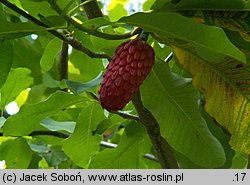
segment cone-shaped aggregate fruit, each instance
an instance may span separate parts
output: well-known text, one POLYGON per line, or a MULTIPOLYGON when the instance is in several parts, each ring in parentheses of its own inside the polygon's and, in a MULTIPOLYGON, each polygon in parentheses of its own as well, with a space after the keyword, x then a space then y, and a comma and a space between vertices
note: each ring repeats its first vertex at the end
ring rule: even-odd
POLYGON ((101 105, 104 109, 111 111, 115 111, 123 109, 127 103, 131 100, 134 94, 138 91, 140 86, 150 72, 153 65, 155 61, 155 54, 153 49, 147 42, 137 38, 136 39, 124 42, 116 49, 115 53, 107 67, 105 74, 104 72, 103 80, 99 92, 99 97, 101 105))

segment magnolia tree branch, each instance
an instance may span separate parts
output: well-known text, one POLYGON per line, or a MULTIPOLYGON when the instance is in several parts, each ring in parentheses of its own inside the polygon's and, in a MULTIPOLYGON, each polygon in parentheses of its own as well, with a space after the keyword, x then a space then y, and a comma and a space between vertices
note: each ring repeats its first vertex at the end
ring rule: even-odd
POLYGON ((141 120, 139 116, 133 115, 128 113, 120 112, 122 111, 118 111, 114 112, 111 112, 115 114, 116 114, 125 119, 128 119, 138 121, 140 122, 141 120))
POLYGON ((61 133, 63 132, 51 131, 43 130, 37 130, 39 131, 34 131, 28 135, 31 136, 39 136, 43 135, 52 136, 65 139, 71 136, 69 135, 71 134, 61 133))
POLYGON ((136 109, 142 124, 144 125, 146 129, 154 148, 156 152, 157 157, 160 163, 162 168, 167 169, 178 169, 178 165, 173 153, 171 147, 168 143, 161 135, 160 131, 160 127, 156 119, 155 118, 147 108, 145 108, 143 104, 140 96, 140 92, 134 95, 132 101, 136 109))
MULTIPOLYGON (((54 0, 50 0, 47 2, 49 2, 51 6, 58 14, 63 16, 68 22, 77 28, 82 31, 98 37, 110 40, 114 40, 125 39, 129 38, 141 32, 141 29, 139 28, 136 29, 131 32, 130 32, 123 34, 110 34, 98 31, 98 30, 85 26, 84 25, 79 23, 71 17, 66 14, 63 14, 63 12, 54 0)), ((97 5, 96 7, 93 3, 91 7, 94 9, 91 11, 96 11, 96 9, 100 9, 98 5, 96 4, 97 5)), ((88 3, 84 5, 86 7, 88 3)), ((94 1, 89 2, 90 3, 94 1)), ((90 16, 93 17, 93 15, 90 16)), ((87 10, 88 12, 88 7, 87 10)))
POLYGON ((60 76, 60 80, 67 79, 68 79, 68 44, 67 42, 63 42, 62 48, 60 54, 60 61, 59 66, 60 76))
POLYGON ((85 11, 88 18, 89 19, 95 18, 98 17, 103 17, 103 14, 98 5, 97 1, 95 0, 88 2, 89 3, 84 3, 84 2, 86 2, 89 0, 81 0, 81 3, 82 1, 84 4, 83 7, 85 11), (99 8, 96 8, 97 7, 99 8))
MULTIPOLYGON (((107 54, 97 53, 92 51, 87 48, 78 40, 74 37, 67 37, 58 32, 57 31, 48 29, 47 31, 56 37, 69 44, 74 48, 81 51, 89 56, 89 57, 94 58, 107 58, 108 60, 112 59, 107 54)), ((9 8, 26 18, 34 23, 39 26, 45 27, 46 28, 50 28, 50 27, 34 17, 22 10, 7 0, 0 0, 0 2, 9 8)))
MULTIPOLYGON (((64 79, 68 79, 68 51, 69 47, 68 43, 64 41, 62 45, 62 48, 60 54, 59 61, 60 59, 58 67, 59 69, 60 77, 60 81, 64 79)), ((64 90, 62 91, 68 92, 68 88, 65 88, 61 90, 64 90)))

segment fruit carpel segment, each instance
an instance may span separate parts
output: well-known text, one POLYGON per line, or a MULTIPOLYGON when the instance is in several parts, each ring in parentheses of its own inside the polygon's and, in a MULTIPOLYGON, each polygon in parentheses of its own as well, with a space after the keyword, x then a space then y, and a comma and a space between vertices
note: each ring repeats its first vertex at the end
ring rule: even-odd
POLYGON ((153 48, 145 41, 137 37, 136 39, 124 42, 115 50, 115 54, 108 65, 105 74, 104 72, 103 80, 99 92, 100 102, 102 107, 110 111, 115 111, 123 109, 127 103, 131 100, 134 94, 138 91, 140 86, 146 78, 150 72, 153 65, 155 61, 154 57, 155 55, 153 48))

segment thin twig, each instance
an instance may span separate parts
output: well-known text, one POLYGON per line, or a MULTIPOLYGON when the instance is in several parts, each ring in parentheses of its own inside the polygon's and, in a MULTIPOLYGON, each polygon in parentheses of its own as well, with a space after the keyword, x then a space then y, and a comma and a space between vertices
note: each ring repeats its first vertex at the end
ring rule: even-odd
MULTIPOLYGON (((105 141, 101 141, 101 144, 100 145, 106 148, 115 148, 119 145, 112 143, 110 143, 105 141)), ((145 154, 143 157, 150 160, 157 162, 160 162, 158 160, 154 155, 150 154, 145 154)))
POLYGON ((51 131, 43 130, 37 130, 39 131, 34 131, 28 135, 30 136, 34 136, 45 135, 52 136, 65 139, 71 136, 69 135, 71 134, 61 133, 63 132, 51 131))
MULTIPOLYGON (((67 37, 58 32, 54 30, 46 30, 50 33, 60 39, 69 44, 74 48, 81 51, 89 56, 89 57, 94 58, 106 58, 109 60, 112 58, 106 54, 98 53, 92 51, 87 48, 78 40, 74 37, 67 37)), ((0 0, 0 2, 9 8, 13 10, 21 15, 31 21, 37 25, 47 28, 51 28, 50 27, 34 17, 22 10, 7 0, 0 0)))
POLYGON ((10 116, 7 112, 0 109, 0 117, 4 117, 6 119, 11 116, 11 114, 10 116))
POLYGON ((86 13, 88 19, 91 19, 99 17, 103 17, 103 14, 98 5, 97 1, 95 0, 90 1, 88 0, 81 0, 82 2, 81 4, 86 13))
POLYGON ((164 61, 167 63, 168 63, 172 60, 173 56, 173 52, 171 52, 166 58, 164 61))
MULTIPOLYGON (((68 134, 60 132, 55 131, 43 130, 39 130, 31 132, 28 136, 41 136, 43 135, 52 136, 65 139, 71 136, 69 135, 71 134, 68 134)), ((4 136, 3 135, 2 131, 1 133, 0 131, 0 137, 4 136)), ((15 137, 17 136, 13 136, 11 137, 15 137)))
POLYGON ((147 159, 150 159, 151 160, 159 163, 159 161, 154 155, 150 154, 145 154, 143 157, 147 159))
POLYGON ((120 112, 122 111, 118 111, 114 112, 111 112, 118 115, 125 119, 128 119, 137 121, 141 121, 139 117, 140 116, 133 115, 128 113, 120 112))
POLYGON ((63 43, 60 55, 60 80, 67 79, 68 79, 68 44, 67 42, 63 42, 63 43))
POLYGON ((67 14, 70 16, 71 16, 77 11, 79 11, 77 10, 86 4, 90 3, 92 1, 96 1, 94 0, 87 0, 79 4, 68 12, 67 14))
POLYGON ((115 148, 119 145, 116 144, 104 141, 101 141, 100 145, 103 147, 108 148, 115 148))
POLYGON ((91 95, 91 97, 95 100, 99 102, 99 98, 96 94, 92 92, 88 92, 89 95, 91 95))
MULTIPOLYGON (((113 111, 110 113, 116 114, 120 116, 125 119, 128 119, 137 121, 141 121, 139 117, 138 116, 123 112, 119 111, 113 111)), ((88 92, 88 94, 90 94, 92 98, 93 98, 97 101, 99 102, 99 98, 96 94, 92 92, 88 92)))
POLYGON ((58 6, 54 0, 50 0, 47 2, 49 2, 51 6, 58 14, 63 16, 68 22, 80 30, 84 31, 82 32, 86 32, 89 34, 102 38, 110 40, 115 40, 126 39, 138 34, 139 32, 140 34, 141 30, 140 28, 136 29, 131 32, 130 32, 123 34, 110 34, 102 32, 100 32, 94 29, 87 27, 82 24, 80 24, 72 18, 70 17, 66 14, 62 15, 63 12, 62 11, 59 6, 58 6))
POLYGON ((148 109, 145 108, 143 104, 140 96, 140 92, 136 93, 134 96, 132 100, 132 101, 138 113, 142 123, 145 127, 155 150, 160 163, 161 167, 165 169, 167 168, 172 169, 177 169, 178 165, 173 153, 171 147, 163 137, 161 136, 159 124, 155 118, 148 109))

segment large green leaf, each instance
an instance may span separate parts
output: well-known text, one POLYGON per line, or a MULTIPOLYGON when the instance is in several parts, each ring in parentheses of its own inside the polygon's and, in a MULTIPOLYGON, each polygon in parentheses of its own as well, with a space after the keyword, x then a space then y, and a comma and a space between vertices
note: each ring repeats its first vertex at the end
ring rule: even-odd
POLYGON ((40 165, 39 167, 39 160, 40 162, 42 158, 37 154, 39 153, 33 153, 32 156, 31 161, 28 167, 28 169, 39 169, 40 165))
POLYGON ((116 4, 114 7, 110 8, 109 9, 109 16, 111 21, 116 21, 122 17, 127 15, 128 13, 126 9, 124 7, 124 5, 123 5, 119 3, 120 4, 116 4))
POLYGON ((148 140, 149 142, 145 129, 140 123, 132 122, 126 127, 121 140, 117 148, 111 149, 105 149, 97 154, 92 160, 90 166, 90 168, 113 169, 124 169, 141 168, 142 158, 143 155, 147 152, 148 152, 148 148, 150 147, 148 140))
POLYGON ((192 162, 192 161, 182 154, 176 151, 174 153, 175 157, 178 162, 178 165, 180 169, 204 169, 204 167, 202 167, 192 162))
POLYGON ((96 49, 96 50, 100 52, 104 52, 110 55, 110 56, 114 55, 114 52, 117 47, 118 46, 122 43, 126 41, 124 40, 108 40, 94 36, 90 36, 91 41, 93 45, 96 49))
POLYGON ((14 22, 0 21, 0 26, 1 24, 0 31, 0 39, 6 40, 7 39, 11 39, 23 37, 27 35, 31 34, 38 31, 46 31, 46 29, 36 25, 34 23, 28 22, 24 23, 18 22, 14 22))
POLYGON ((22 106, 19 112, 15 115, 8 118, 5 123, 3 128, 4 134, 4 135, 8 135, 17 136, 27 135, 36 129, 41 128, 40 123, 43 119, 49 116, 57 114, 60 111, 65 108, 80 102, 82 102, 86 99, 83 97, 74 95, 66 93, 62 91, 58 91, 53 94, 46 100, 35 104, 26 104, 22 106), (25 125, 24 123, 25 120, 25 125))
POLYGON ((48 42, 49 39, 45 39, 43 36, 39 37, 34 41, 30 41, 27 37, 14 40, 14 52, 12 68, 24 67, 29 68, 31 71, 31 75, 34 79, 34 84, 40 84, 42 81, 41 68, 39 62, 43 52, 44 48, 44 47, 41 46, 41 42, 48 42))
POLYGON ((39 18, 39 15, 41 15, 45 17, 55 15, 57 15, 56 11, 52 9, 48 2, 46 1, 42 1, 26 0, 22 0, 20 1, 23 8, 27 11, 33 16, 37 18, 39 18))
POLYGON ((234 156, 235 152, 231 147, 229 143, 230 139, 230 135, 217 123, 216 122, 211 116, 210 117, 206 111, 205 111, 203 103, 201 103, 200 106, 200 111, 202 116, 206 121, 209 129, 213 134, 219 141, 222 145, 224 149, 226 158, 226 160, 223 166, 220 166, 220 168, 225 169, 230 168, 232 164, 232 160, 234 156))
POLYGON ((232 165, 231 168, 234 169, 242 169, 246 168, 249 162, 249 156, 246 154, 242 152, 237 151, 232 161, 232 165))
POLYGON ((7 78, 9 72, 11 68, 13 57, 13 42, 10 41, 0 42, 0 89, 5 82, 7 78))
POLYGON ((3 126, 6 120, 6 118, 2 117, 0 117, 0 128, 3 126))
POLYGON ((14 140, 7 143, 0 151, 0 158, 5 160, 7 168, 10 169, 23 169, 28 167, 32 157, 32 152, 30 148, 25 139, 21 138, 18 138, 14 140), (2 155, 4 156, 1 156, 2 155))
POLYGON ((182 49, 173 46, 176 57, 183 68, 193 75, 193 85, 200 89, 204 96, 206 101, 205 106, 205 110, 232 134, 230 142, 231 145, 235 150, 244 152, 250 155, 250 113, 250 78, 249 80, 250 72, 241 63, 230 58, 226 58, 223 62, 217 63, 212 63, 202 60, 191 53, 182 49))
POLYGON ((57 56, 61 49, 62 45, 62 41, 57 38, 55 38, 49 42, 44 51, 40 61, 41 69, 42 67, 43 72, 47 72, 48 71, 53 67, 55 58, 57 56))
MULTIPOLYGON (((41 141, 36 144, 30 143, 29 144, 29 145, 32 151, 37 152, 39 155, 40 156, 44 157, 47 162, 49 165, 50 166, 58 166, 62 161, 66 161, 68 159, 64 152, 60 150, 61 148, 61 146, 55 147, 52 146, 47 144, 40 144, 41 141)), ((57 146, 59 143, 60 142, 57 142, 57 146)))
POLYGON ((167 63, 157 61, 150 75, 141 87, 142 98, 145 105, 153 114, 156 118, 160 125, 161 133, 175 150, 181 153, 194 163, 200 166, 208 168, 218 167, 223 165, 225 161, 225 154, 221 145, 215 137, 210 132, 204 120, 200 114, 198 107, 198 93, 192 85, 189 80, 174 76, 170 71, 167 63))
MULTIPOLYGON (((71 61, 73 65, 80 70, 80 75, 74 75, 69 69, 69 78, 70 80, 81 81, 89 81, 93 79, 98 76, 99 73, 104 70, 103 64, 101 59, 96 59, 88 57, 87 55, 79 51, 75 50, 73 50, 71 55, 69 57, 70 63, 71 61)), ((88 42, 87 38, 86 39, 87 41, 85 42, 88 42)), ((89 42, 91 42, 90 40, 89 42)))
POLYGON ((27 97, 26 103, 28 104, 32 104, 40 102, 40 101, 45 99, 47 97, 44 94, 46 90, 46 86, 42 85, 44 84, 40 84, 38 85, 32 86, 31 90, 29 92, 28 99, 27 97))
POLYGON ((45 85, 47 87, 51 88, 55 88, 60 87, 60 81, 54 79, 50 73, 49 72, 45 72, 44 74, 43 72, 43 85, 45 85))
POLYGON ((97 86, 101 83, 102 79, 102 73, 100 73, 96 78, 88 82, 83 83, 75 81, 69 80, 64 80, 66 84, 67 87, 75 94, 79 94, 85 91, 97 86))
POLYGON ((46 118, 42 120, 40 124, 48 129, 52 131, 66 131, 72 133, 73 133, 73 132, 75 128, 76 123, 72 121, 56 121, 48 117, 46 117, 46 118))
POLYGON ((249 1, 241 0, 219 0, 221 1, 215 0, 178 0, 175 1, 179 3, 173 3, 172 4, 173 0, 159 0, 155 2, 155 3, 152 7, 153 9, 162 10, 199 10, 203 9, 208 10, 237 10, 235 11, 244 10, 250 10, 250 3, 249 1))
POLYGON ((108 118, 103 120, 97 127, 95 131, 95 133, 100 134, 104 134, 106 130, 107 131, 111 131, 112 129, 116 129, 117 127, 120 123, 124 123, 125 120, 123 120, 125 119, 117 115, 112 115, 108 118))
POLYGON ((249 28, 250 20, 249 12, 250 6, 250 2, 238 0, 234 1, 227 0, 217 1, 209 1, 207 2, 203 0, 197 0, 193 1, 187 0, 183 0, 176 4, 170 2, 166 2, 159 3, 159 1, 155 3, 155 7, 158 11, 177 11, 186 16, 191 17, 202 22, 206 24, 213 25, 224 28, 230 30, 239 32, 242 38, 249 42, 250 40, 249 28), (157 5, 159 8, 161 9, 157 9, 157 5), (227 2, 230 1, 230 3, 227 2))
POLYGON ((97 28, 95 29, 102 27, 102 26, 111 24, 110 19, 109 21, 109 17, 105 16, 103 17, 98 17, 90 19, 88 19, 82 23, 84 24, 84 25, 90 28, 97 28))
POLYGON ((80 114, 78 119, 77 120, 76 127, 74 132, 71 137, 64 141, 63 145, 63 149, 66 154, 67 155, 79 166, 84 167, 82 168, 87 168, 90 162, 92 156, 99 152, 100 144, 102 137, 98 135, 93 135, 92 133, 96 128, 99 123, 104 119, 103 109, 97 104, 95 103, 91 103, 91 104, 84 108, 80 114))
POLYGON ((26 68, 17 68, 11 70, 5 83, 0 91, 1 93, 1 99, 0 106, 3 110, 5 106, 12 101, 14 101, 21 91, 27 89, 33 82, 33 78, 30 77, 30 70, 26 68))
POLYGON ((45 17, 41 16, 40 18, 42 21, 43 22, 50 27, 66 27, 67 25, 66 20, 62 17, 54 15, 55 16, 51 16, 45 17))
MULTIPOLYGON (((214 119, 207 114, 204 109, 202 103, 200 105, 200 111, 202 116, 206 121, 209 129, 218 140, 219 140, 223 147, 225 152, 226 158, 224 165, 219 167, 221 169, 226 169, 230 168, 232 164, 232 160, 236 151, 232 150, 229 144, 230 136, 221 128, 219 124, 215 123, 214 119)), ((180 168, 185 169, 196 169, 205 168, 195 164, 186 157, 178 152, 175 152, 175 155, 178 162, 180 168)), ((239 163, 242 162, 241 157, 237 162, 239 161, 239 163)))
POLYGON ((146 0, 143 4, 143 11, 147 11, 151 9, 151 7, 154 3, 156 0, 146 0))
POLYGON ((235 31, 233 32, 237 31, 243 39, 249 42, 250 40, 250 33, 249 35, 250 29, 249 27, 250 21, 249 11, 240 12, 240 13, 236 11, 231 12, 227 11, 220 11, 218 17, 218 12, 216 11, 204 11, 203 13, 205 18, 205 22, 208 24, 214 25, 228 30, 235 31))
POLYGON ((224 33, 225 32, 232 43, 239 48, 241 48, 243 50, 247 57, 247 64, 249 64, 250 63, 249 58, 249 54, 246 53, 249 53, 250 49, 250 47, 249 42, 248 42, 242 38, 242 36, 237 32, 224 29, 224 33))
POLYGON ((5 20, 6 20, 6 16, 4 11, 3 8, 2 4, 0 4, 0 21, 5 20))
POLYGON ((50 152, 44 153, 40 153, 40 156, 44 157, 47 162, 49 166, 57 166, 62 162, 67 160, 68 159, 66 155, 65 155, 63 151, 59 150, 51 150, 50 152))
POLYGON ((174 39, 180 40, 192 44, 202 58, 207 59, 211 54, 216 55, 219 59, 223 59, 225 56, 229 56, 243 62, 246 62, 246 58, 244 54, 236 47, 230 42, 225 34, 222 29, 198 23, 191 19, 172 12, 154 12, 152 13, 137 13, 130 16, 121 18, 119 21, 138 26, 149 32, 154 32, 157 36, 160 41, 168 44, 172 42, 176 42, 174 39))

